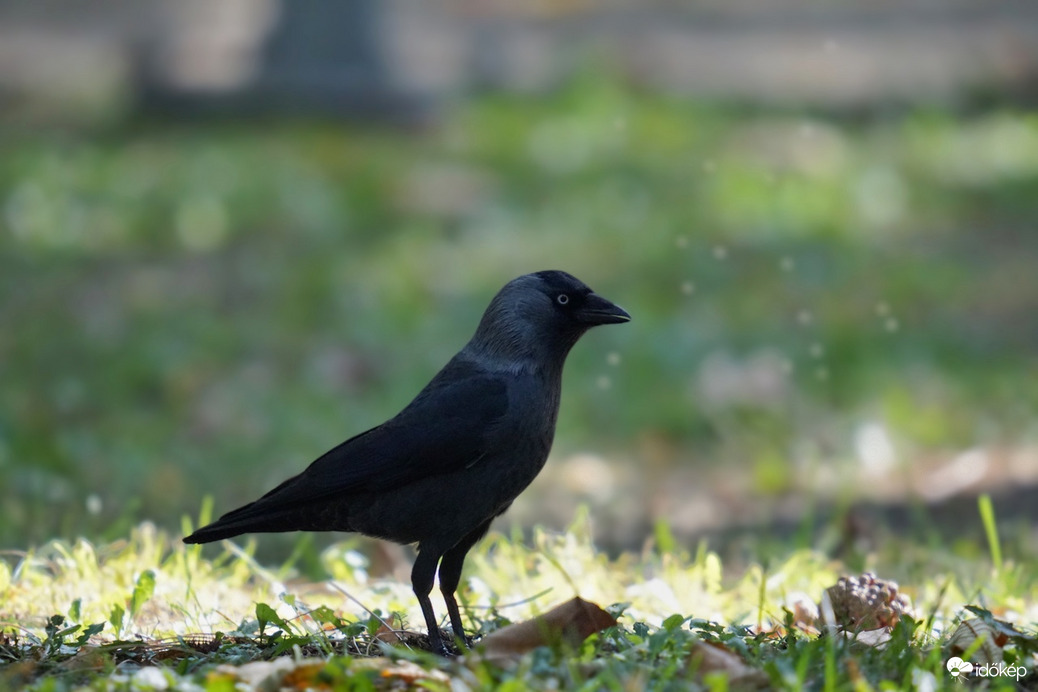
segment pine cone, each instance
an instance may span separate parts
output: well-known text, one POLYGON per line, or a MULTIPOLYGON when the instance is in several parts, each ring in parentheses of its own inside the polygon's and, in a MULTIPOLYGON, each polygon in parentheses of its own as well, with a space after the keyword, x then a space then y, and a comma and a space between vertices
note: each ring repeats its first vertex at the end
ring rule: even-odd
POLYGON ((904 613, 910 609, 910 601, 906 595, 898 593, 898 586, 896 582, 879 579, 873 573, 864 573, 860 577, 846 576, 840 578, 835 586, 829 587, 826 591, 831 602, 836 624, 846 630, 868 630, 893 627, 904 613))

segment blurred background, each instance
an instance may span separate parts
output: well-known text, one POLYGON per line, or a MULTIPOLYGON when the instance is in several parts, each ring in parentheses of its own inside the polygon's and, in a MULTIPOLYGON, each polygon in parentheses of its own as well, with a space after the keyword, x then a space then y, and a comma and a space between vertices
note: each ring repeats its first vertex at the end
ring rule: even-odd
MULTIPOLYGON (((688 546, 702 540, 734 556, 803 544, 838 553, 867 550, 892 534, 977 548, 976 493, 992 493, 1008 551, 1035 549, 1038 479, 1038 6, 1028 0, 857 3, 765 0, 477 2, 473 0, 280 2, 273 0, 128 0, 87 4, 63 0, 1 0, 0 10, 0 548, 23 548, 52 537, 116 539, 142 519, 175 530, 211 496, 218 514, 256 497, 332 446, 396 413, 469 337, 493 292, 520 272, 567 269, 633 313, 632 324, 592 331, 571 354, 553 459, 497 528, 568 525, 580 504, 589 505, 598 544, 607 550, 637 549, 664 524, 688 546)), ((283 560, 300 536, 262 538, 260 556, 283 560)), ((310 536, 315 547, 342 536, 310 536)))

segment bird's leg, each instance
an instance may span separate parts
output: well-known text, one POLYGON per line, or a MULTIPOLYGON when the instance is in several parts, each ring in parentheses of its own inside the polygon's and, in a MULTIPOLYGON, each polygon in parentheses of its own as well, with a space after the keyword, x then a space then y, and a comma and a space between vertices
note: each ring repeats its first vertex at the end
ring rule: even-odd
POLYGON ((413 590, 420 604, 427 627, 430 647, 434 652, 445 656, 449 655, 442 639, 429 596, 433 587, 437 566, 441 556, 438 552, 419 549, 418 555, 413 566, 411 576, 413 590))
POLYGON ((491 522, 487 521, 474 531, 467 535, 458 543, 445 553, 440 563, 438 572, 440 589, 447 607, 453 631, 463 644, 466 640, 459 610, 455 596, 460 581, 464 560, 468 552, 475 543, 485 535, 491 522))
POLYGON ((465 634, 455 594, 459 583, 466 550, 456 551, 452 549, 444 557, 439 569, 440 589, 447 608, 453 631, 458 638, 463 642, 465 641, 465 634))

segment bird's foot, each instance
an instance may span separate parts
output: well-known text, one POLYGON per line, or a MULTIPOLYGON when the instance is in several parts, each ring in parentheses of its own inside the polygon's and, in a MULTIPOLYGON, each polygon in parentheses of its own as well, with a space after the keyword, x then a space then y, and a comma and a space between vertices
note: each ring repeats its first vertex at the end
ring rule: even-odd
POLYGON ((469 641, 466 637, 463 641, 463 646, 459 646, 458 642, 454 637, 453 632, 445 630, 430 631, 427 641, 426 649, 431 652, 446 658, 453 658, 459 656, 468 648, 469 641))

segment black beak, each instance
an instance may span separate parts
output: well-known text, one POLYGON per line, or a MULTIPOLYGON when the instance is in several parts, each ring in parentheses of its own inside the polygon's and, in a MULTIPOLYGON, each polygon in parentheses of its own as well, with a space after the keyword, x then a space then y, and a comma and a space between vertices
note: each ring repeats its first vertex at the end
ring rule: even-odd
POLYGON ((616 324, 630 321, 631 317, 626 311, 609 301, 594 293, 590 293, 585 297, 585 301, 578 311, 578 316, 580 320, 591 325, 616 324))

